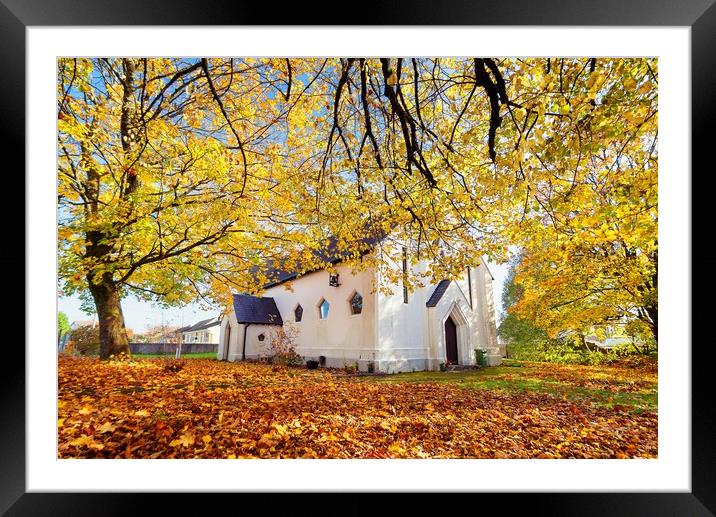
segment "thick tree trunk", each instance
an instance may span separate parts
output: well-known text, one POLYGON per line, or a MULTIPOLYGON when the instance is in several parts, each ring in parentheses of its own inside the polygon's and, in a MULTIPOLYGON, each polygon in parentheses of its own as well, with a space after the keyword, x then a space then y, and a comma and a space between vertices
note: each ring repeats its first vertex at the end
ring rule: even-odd
POLYGON ((116 356, 122 353, 131 355, 125 327, 118 287, 108 275, 98 284, 93 283, 91 278, 88 278, 89 288, 94 299, 99 321, 100 353, 100 359, 107 359, 112 355, 116 356))

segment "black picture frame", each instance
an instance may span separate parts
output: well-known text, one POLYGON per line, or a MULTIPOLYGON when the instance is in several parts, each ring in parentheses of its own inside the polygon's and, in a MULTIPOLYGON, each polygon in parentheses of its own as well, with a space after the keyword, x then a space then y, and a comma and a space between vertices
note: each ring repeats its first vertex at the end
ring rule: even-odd
MULTIPOLYGON (((122 0, 0 0, 0 63, 3 77, 0 81, 0 116, 4 150, 25 150, 25 103, 32 100, 25 97, 26 31, 27 26, 139 25, 278 25, 304 23, 308 25, 341 25, 348 21, 357 25, 430 25, 685 26, 691 28, 692 169, 703 163, 697 176, 681 170, 685 181, 692 181, 692 236, 704 239, 711 235, 710 197, 716 190, 716 178, 710 161, 716 111, 716 0, 599 0, 533 0, 528 3, 512 0, 468 3, 460 0, 388 2, 373 6, 364 2, 349 16, 341 15, 338 3, 316 3, 295 8, 270 7, 261 2, 205 0, 122 0)), ((688 493, 625 493, 473 494, 475 507, 491 502, 513 508, 524 505, 529 514, 562 515, 716 515, 716 430, 709 384, 714 346, 704 333, 704 341, 698 342, 694 331, 692 341, 702 346, 692 347, 692 490, 688 493)), ((25 351, 12 339, 4 349, 4 376, 0 376, 2 407, 0 431, 0 511, 12 515, 122 515, 146 512, 155 495, 111 493, 95 494, 26 492, 25 351)), ((692 238, 691 264, 684 264, 683 281, 691 284, 699 267, 699 293, 706 293, 699 303, 696 293, 692 301, 692 329, 703 328, 712 316, 707 296, 716 284, 708 269, 716 263, 716 254, 692 238)), ((29 274, 24 259, 25 226, 6 223, 3 236, 14 245, 0 247, 0 262, 4 267, 6 292, 11 294, 16 311, 25 306, 18 301, 25 285, 7 286, 29 274)), ((17 165, 4 167, 3 185, 17 202, 32 194, 21 174, 11 172, 24 170, 24 155, 16 151, 17 165)), ((187 512, 195 505, 207 512, 206 499, 187 494, 163 495, 161 514, 172 514, 175 508, 187 512)), ((292 495, 290 505, 306 510, 320 511, 313 494, 292 495)), ((15 328, 20 319, 29 325, 29 313, 7 319, 15 328)), ((332 508, 345 513, 362 509, 351 504, 332 508)), ((212 506, 218 511, 223 505, 213 493, 212 506)), ((414 496, 412 500, 420 504, 427 498, 414 496)), ((371 503, 360 511, 370 511, 371 503)), ((41 345, 25 342, 26 347, 41 345)))

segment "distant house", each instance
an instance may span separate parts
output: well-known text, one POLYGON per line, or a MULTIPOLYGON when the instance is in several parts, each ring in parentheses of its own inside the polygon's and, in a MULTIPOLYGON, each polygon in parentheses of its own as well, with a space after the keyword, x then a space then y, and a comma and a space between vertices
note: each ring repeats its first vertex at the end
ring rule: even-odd
POLYGON ((589 336, 585 336, 585 342, 589 345, 593 345, 601 349, 607 350, 622 345, 632 344, 633 340, 631 337, 624 336, 612 337, 608 337, 602 340, 600 340, 596 335, 591 335, 589 336))
POLYGON ((179 330, 182 336, 182 343, 198 343, 219 344, 219 337, 221 320, 219 316, 218 318, 211 318, 203 320, 193 325, 180 328, 179 330))
POLYGON ((624 324, 615 323, 615 324, 604 327, 601 332, 602 336, 598 336, 596 332, 585 335, 585 343, 588 345, 593 346, 592 345, 604 350, 608 350, 619 346, 635 344, 641 344, 639 340, 627 334, 624 330, 624 324))

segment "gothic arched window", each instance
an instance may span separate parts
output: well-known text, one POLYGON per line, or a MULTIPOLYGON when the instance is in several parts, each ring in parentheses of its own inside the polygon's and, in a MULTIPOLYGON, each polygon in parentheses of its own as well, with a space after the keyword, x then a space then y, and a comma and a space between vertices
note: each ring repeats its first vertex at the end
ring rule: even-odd
POLYGON ((357 314, 361 314, 362 310, 363 304, 362 296, 357 292, 355 292, 349 301, 350 301, 351 314, 355 315, 357 314))
POLYGON ((324 299, 322 299, 322 300, 318 306, 319 310, 319 315, 320 319, 327 319, 330 305, 328 301, 324 299))

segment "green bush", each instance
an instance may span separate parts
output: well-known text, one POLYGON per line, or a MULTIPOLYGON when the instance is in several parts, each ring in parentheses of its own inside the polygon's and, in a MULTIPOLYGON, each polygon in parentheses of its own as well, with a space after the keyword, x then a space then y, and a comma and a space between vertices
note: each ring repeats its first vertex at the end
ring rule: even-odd
POLYGON ((485 351, 481 349, 474 349, 475 359, 475 363, 480 366, 482 367, 487 366, 487 360, 486 351, 485 351))
POLYGON ((563 364, 598 365, 610 363, 618 360, 623 357, 643 354, 631 345, 626 344, 610 349, 600 349, 592 346, 588 347, 574 340, 564 340, 560 341, 551 341, 535 347, 532 342, 528 345, 513 343, 507 344, 508 356, 513 359, 528 361, 551 362, 563 364))

